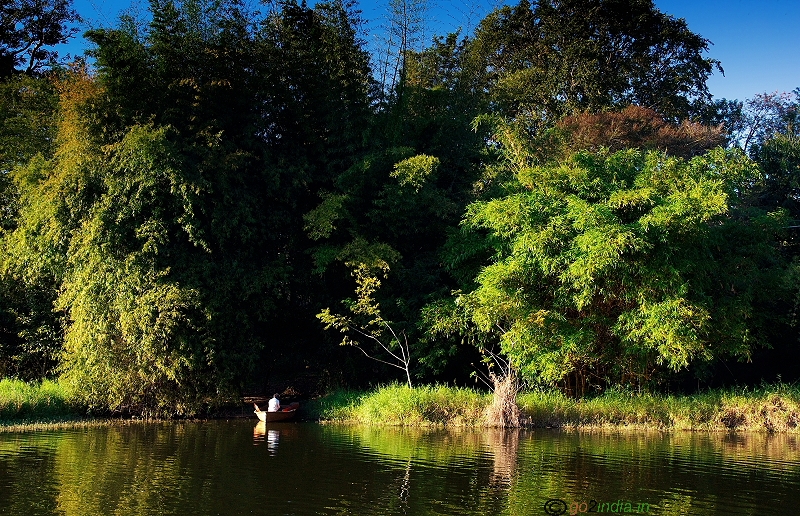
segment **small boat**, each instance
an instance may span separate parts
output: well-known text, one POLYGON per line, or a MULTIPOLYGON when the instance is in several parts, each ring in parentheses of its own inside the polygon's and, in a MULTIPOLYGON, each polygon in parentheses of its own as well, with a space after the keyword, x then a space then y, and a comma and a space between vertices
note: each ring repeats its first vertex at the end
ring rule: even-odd
POLYGON ((263 411, 254 403, 255 408, 254 412, 262 422, 272 422, 287 421, 293 419, 295 416, 299 407, 299 402, 292 402, 289 406, 282 408, 276 412, 263 411))

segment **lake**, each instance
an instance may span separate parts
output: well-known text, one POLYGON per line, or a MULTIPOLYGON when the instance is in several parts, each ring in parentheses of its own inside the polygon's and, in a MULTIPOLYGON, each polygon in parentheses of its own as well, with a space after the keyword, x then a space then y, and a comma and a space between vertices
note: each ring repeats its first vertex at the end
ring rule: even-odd
POLYGON ((294 423, 256 424, 256 419, 183 423, 137 423, 70 430, 0 433, 0 514, 21 515, 354 515, 527 515, 605 513, 669 515, 788 515, 800 512, 800 435, 677 433, 565 433, 556 431, 446 430, 382 428, 294 423))

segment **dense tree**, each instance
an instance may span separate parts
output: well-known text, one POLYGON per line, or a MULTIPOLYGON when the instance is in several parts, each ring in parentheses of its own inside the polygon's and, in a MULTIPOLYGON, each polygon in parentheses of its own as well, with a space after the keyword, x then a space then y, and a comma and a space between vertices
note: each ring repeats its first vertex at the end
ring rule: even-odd
MULTIPOLYGON (((753 346, 765 343, 763 331, 771 300, 780 300, 786 266, 773 242, 785 223, 780 214, 748 210, 744 198, 761 179, 756 165, 738 152, 718 149, 686 161, 655 152, 579 153, 559 165, 531 167, 529 155, 512 153, 508 165, 516 177, 506 185, 509 194, 493 200, 475 203, 468 208, 465 224, 474 231, 485 231, 497 254, 477 275, 477 288, 461 293, 451 311, 462 311, 478 331, 496 335, 505 353, 528 380, 545 384, 558 384, 575 393, 616 383, 642 386, 658 380, 661 373, 723 356, 748 357, 753 346)), ((461 332, 468 333, 463 319, 443 311, 433 327, 441 332, 449 325, 462 325, 461 332)), ((508 148, 521 148, 508 141, 508 148)))
POLYGON ((70 236, 78 227, 86 209, 95 199, 97 180, 91 167, 76 167, 91 154, 87 140, 81 137, 83 124, 79 107, 96 94, 96 86, 79 67, 55 83, 59 96, 58 122, 56 138, 40 150, 54 149, 52 154, 34 154, 25 165, 18 165, 9 172, 15 200, 11 223, 6 225, 2 237, 2 274, 4 324, 3 360, 7 373, 22 377, 45 376, 52 374, 63 345, 62 323, 63 312, 54 312, 54 306, 65 270, 70 236), (54 167, 55 160, 64 163, 63 167, 54 167))
MULTIPOLYGON (((321 203, 306 215, 306 229, 310 237, 318 242, 313 251, 318 270, 336 287, 332 302, 352 296, 345 263, 372 265, 379 261, 385 262, 391 271, 377 294, 384 316, 398 332, 408 336, 417 366, 413 373, 423 377, 446 371, 457 349, 452 342, 435 342, 418 329, 420 310, 432 296, 444 296, 455 286, 442 268, 440 254, 449 231, 457 225, 464 207, 475 198, 475 181, 479 178, 482 162, 488 159, 483 133, 472 131, 471 122, 485 107, 483 95, 473 88, 475 71, 470 62, 469 41, 452 34, 446 38, 436 38, 428 49, 421 52, 406 52, 403 79, 371 120, 369 144, 362 158, 354 166, 335 177, 331 189, 321 192, 321 203)), ((334 302, 330 307, 338 312, 338 302, 334 302)))
POLYGON ((525 117, 532 121, 555 121, 563 116, 581 111, 595 111, 615 106, 634 104, 650 108, 673 122, 691 117, 711 99, 705 82, 719 62, 703 56, 710 42, 690 31, 684 21, 660 12, 650 0, 542 0, 534 3, 524 0, 518 5, 497 10, 482 22, 476 34, 475 51, 484 56, 489 90, 499 112, 512 117, 525 117))
POLYGON ((781 232, 796 213, 796 114, 787 98, 768 125, 756 119, 748 150, 761 169, 738 151, 708 150, 723 142, 722 128, 691 121, 733 121, 747 110, 735 103, 711 105, 705 81, 718 63, 704 56, 709 42, 644 0, 546 0, 498 9, 482 22, 474 39, 453 34, 419 46, 422 2, 392 2, 395 18, 389 57, 370 69, 354 4, 340 0, 310 6, 291 0, 270 3, 262 15, 238 0, 153 0, 148 24, 124 18, 119 27, 90 30, 96 74, 80 67, 41 74, 47 44, 43 31, 28 47, 6 14, 21 6, 59 6, 65 14, 52 34, 70 35, 68 5, 19 0, 1 8, 5 81, 0 86, 0 179, 3 183, 0 266, 0 373, 32 379, 60 372, 91 405, 165 414, 196 412, 248 386, 265 389, 278 369, 291 380, 350 369, 354 383, 392 377, 391 366, 402 368, 404 379, 466 379, 480 349, 504 365, 511 386, 515 367, 529 380, 564 386, 575 392, 616 382, 640 386, 717 357, 748 357, 754 346, 767 340, 764 321, 787 313, 786 261, 794 255, 794 234, 781 232), (330 327, 361 334, 361 350, 388 363, 386 369, 337 344, 314 319, 316 313, 330 327))
POLYGON ((153 22, 144 33, 129 24, 120 29, 92 31, 88 37, 96 43, 97 77, 84 75, 61 90, 60 125, 53 158, 36 158, 16 174, 22 190, 19 224, 6 240, 10 274, 51 280, 58 288, 57 308, 66 316, 64 377, 95 406, 135 407, 153 413, 192 412, 235 391, 254 369, 261 349, 279 350, 275 328, 291 324, 286 315, 302 308, 312 320, 307 275, 297 273, 306 263, 301 214, 310 207, 316 190, 363 140, 359 126, 369 110, 366 56, 359 48, 352 22, 342 3, 318 4, 313 10, 289 1, 265 18, 250 18, 236 2, 211 3, 153 2, 153 22), (34 256, 48 257, 33 264, 34 256))
MULTIPOLYGON (((26 195, 24 181, 19 181, 14 169, 27 164, 34 158, 48 159, 52 157, 56 132, 56 117, 58 102, 57 86, 61 79, 54 72, 45 76, 35 77, 24 74, 13 74, 0 84, 0 249, 2 249, 7 234, 16 228, 19 215, 20 197, 26 195)), ((57 315, 53 313, 53 304, 56 294, 56 286, 51 278, 38 277, 32 281, 26 281, 12 272, 7 254, 0 251, 0 341, 0 374, 28 379, 33 379, 53 375, 61 345, 61 326, 57 315)))

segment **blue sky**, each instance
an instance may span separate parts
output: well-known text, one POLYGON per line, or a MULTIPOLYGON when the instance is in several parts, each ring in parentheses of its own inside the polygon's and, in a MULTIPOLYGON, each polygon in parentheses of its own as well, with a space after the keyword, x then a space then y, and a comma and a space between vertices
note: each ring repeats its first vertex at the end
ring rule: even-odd
MULTIPOLYGON (((712 42, 708 56, 721 61, 726 75, 716 74, 707 82, 713 97, 744 100, 760 93, 778 91, 790 91, 800 86, 800 0, 655 0, 656 5, 661 11, 686 20, 690 29, 712 42)), ((448 32, 461 27, 469 30, 486 14, 502 2, 495 0, 428 0, 430 4, 428 23, 431 34, 448 32)), ((115 25, 120 13, 130 8, 146 13, 147 0, 74 0, 75 7, 91 27, 115 25)), ((380 29, 389 0, 362 0, 360 4, 364 17, 370 22, 368 26, 374 38, 380 29)), ((80 37, 66 51, 79 54, 85 44, 80 37)))

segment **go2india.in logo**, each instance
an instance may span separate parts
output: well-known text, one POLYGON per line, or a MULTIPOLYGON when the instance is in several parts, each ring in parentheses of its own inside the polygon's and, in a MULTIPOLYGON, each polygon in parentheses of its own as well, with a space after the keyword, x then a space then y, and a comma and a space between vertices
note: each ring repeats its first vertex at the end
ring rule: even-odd
POLYGON ((650 512, 650 503, 632 502, 622 500, 618 500, 613 502, 602 502, 592 499, 587 502, 568 502, 561 499, 548 499, 544 505, 544 510, 546 514, 553 516, 558 516, 568 514, 571 516, 587 513, 611 513, 646 514, 650 512))

